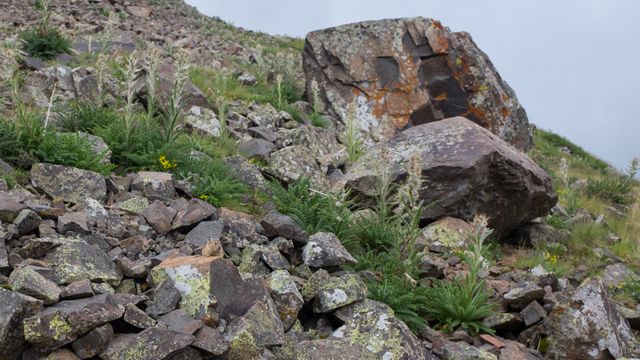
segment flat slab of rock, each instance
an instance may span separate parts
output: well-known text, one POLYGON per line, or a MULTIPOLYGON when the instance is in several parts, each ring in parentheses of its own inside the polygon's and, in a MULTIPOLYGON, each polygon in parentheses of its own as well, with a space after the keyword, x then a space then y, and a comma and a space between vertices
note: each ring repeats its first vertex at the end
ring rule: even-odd
POLYGON ((106 197, 106 183, 102 175, 94 172, 66 166, 38 163, 33 166, 31 170, 30 177, 32 183, 43 191, 52 198, 58 198, 70 203, 79 203, 90 197, 104 204, 106 197))
POLYGON ((76 281, 86 279, 95 282, 104 282, 116 285, 122 280, 122 274, 110 257, 99 249, 81 240, 74 240, 57 247, 51 251, 46 255, 45 260, 53 270, 58 284, 69 284, 76 281))
POLYGON ((419 198, 427 205, 422 215, 423 219, 432 220, 445 216, 450 216, 470 221, 477 213, 489 216, 489 226, 504 236, 521 224, 548 213, 558 200, 548 174, 528 157, 485 129, 462 117, 456 117, 413 127, 398 134, 387 141, 369 149, 345 175, 341 183, 351 189, 355 195, 373 196, 378 175, 372 163, 380 162, 384 157, 391 166, 392 178, 396 181, 406 178, 408 165, 412 160, 420 170, 420 175, 427 180, 419 192, 419 198))
POLYGON ((451 31, 436 20, 417 17, 360 22, 312 32, 307 35, 303 55, 303 66, 307 80, 306 91, 311 101, 316 86, 323 107, 345 123, 349 112, 356 112, 359 127, 375 139, 388 138, 405 128, 457 116, 465 116, 496 134, 519 149, 526 150, 531 146, 531 132, 526 113, 519 103, 513 90, 501 78, 487 56, 475 44, 468 33, 451 31))

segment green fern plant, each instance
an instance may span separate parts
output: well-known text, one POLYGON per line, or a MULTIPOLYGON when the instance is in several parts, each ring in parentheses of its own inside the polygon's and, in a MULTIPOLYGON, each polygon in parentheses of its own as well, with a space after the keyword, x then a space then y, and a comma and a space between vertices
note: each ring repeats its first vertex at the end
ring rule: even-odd
POLYGON ((34 27, 23 32, 19 36, 22 50, 31 56, 47 60, 52 58, 59 54, 70 51, 71 42, 62 35, 56 28, 52 27, 50 23, 51 11, 51 4, 49 0, 40 0, 36 2, 36 9, 40 11, 41 15, 39 23, 34 27))
POLYGON ((480 273, 485 266, 486 261, 482 254, 485 241, 493 231, 487 228, 487 219, 478 215, 473 224, 475 229, 470 240, 470 249, 466 252, 464 257, 469 269, 467 274, 463 277, 459 277, 450 282, 438 280, 433 287, 427 290, 428 300, 426 306, 426 315, 435 321, 438 328, 451 332, 461 327, 473 335, 481 331, 492 333, 490 329, 483 324, 482 320, 492 314, 494 305, 490 301, 485 289, 485 282, 480 273))

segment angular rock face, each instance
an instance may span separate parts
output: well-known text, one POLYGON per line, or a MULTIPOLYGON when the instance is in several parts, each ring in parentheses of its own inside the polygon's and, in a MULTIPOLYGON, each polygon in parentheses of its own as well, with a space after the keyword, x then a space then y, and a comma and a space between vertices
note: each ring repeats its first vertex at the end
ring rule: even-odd
POLYGON ((519 149, 526 150, 531 146, 531 131, 526 114, 511 88, 502 79, 487 56, 475 44, 468 33, 451 31, 434 19, 412 18, 361 22, 312 32, 307 35, 303 56, 303 65, 307 80, 307 94, 312 95, 317 84, 320 99, 328 111, 345 120, 349 108, 354 105, 360 127, 375 138, 384 139, 405 128, 456 116, 464 116, 488 129, 519 149))
POLYGON ((634 339, 632 331, 627 321, 618 312, 614 304, 610 299, 602 279, 598 278, 592 278, 585 281, 576 291, 570 301, 557 305, 545 321, 549 343, 549 358, 565 359, 598 360, 602 359, 619 358, 629 355, 634 339))
POLYGON ((23 325, 23 320, 41 311, 42 307, 42 302, 34 298, 0 288, 0 301, 2 305, 0 309, 0 358, 5 359, 19 359, 24 342, 23 325))
POLYGON ((445 216, 451 216, 470 221, 477 213, 489 216, 489 226, 504 235, 523 223, 548 213, 557 200, 549 175, 532 160, 485 129, 464 118, 456 117, 411 128, 370 149, 345 176, 341 181, 355 192, 367 196, 374 195, 377 176, 375 167, 370 165, 387 157, 386 163, 392 164, 392 176, 395 181, 402 181, 408 174, 407 168, 412 158, 418 157, 420 174, 424 180, 419 196, 426 206, 422 215, 422 219, 435 219, 445 216))

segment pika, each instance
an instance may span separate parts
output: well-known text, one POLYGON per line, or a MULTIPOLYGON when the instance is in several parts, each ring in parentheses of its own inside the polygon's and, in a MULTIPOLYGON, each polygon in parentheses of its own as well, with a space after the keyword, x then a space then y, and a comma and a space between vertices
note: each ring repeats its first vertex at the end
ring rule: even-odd
POLYGON ((223 258, 224 254, 224 252, 220 240, 215 239, 217 240, 212 240, 208 241, 206 245, 204 246, 202 250, 202 254, 203 256, 214 257, 223 258))

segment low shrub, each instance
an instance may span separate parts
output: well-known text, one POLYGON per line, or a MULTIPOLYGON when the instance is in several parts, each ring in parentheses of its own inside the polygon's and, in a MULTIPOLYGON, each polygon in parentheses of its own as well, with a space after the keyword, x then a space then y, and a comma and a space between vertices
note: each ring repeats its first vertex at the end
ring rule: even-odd
POLYGON ((586 190, 588 195, 595 196, 619 205, 629 205, 635 203, 634 190, 636 183, 635 177, 638 171, 640 164, 638 159, 634 159, 628 167, 626 174, 619 176, 606 176, 600 179, 589 179, 586 190))
POLYGON ((60 133, 47 131, 42 138, 40 143, 35 152, 35 154, 41 162, 44 162, 61 165, 71 166, 100 173, 107 176, 114 167, 110 164, 103 164, 104 154, 97 154, 92 148, 91 142, 75 133, 60 133))

